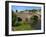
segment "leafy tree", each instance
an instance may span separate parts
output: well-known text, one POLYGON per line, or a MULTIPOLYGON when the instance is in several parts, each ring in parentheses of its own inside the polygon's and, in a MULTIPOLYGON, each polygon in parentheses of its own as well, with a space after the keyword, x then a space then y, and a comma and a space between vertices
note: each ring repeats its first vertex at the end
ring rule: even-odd
POLYGON ((37 10, 33 9, 32 12, 35 13, 36 13, 37 10))
POLYGON ((25 11, 20 11, 22 13, 25 11))
POLYGON ((32 12, 32 10, 29 10, 29 12, 32 12))
POLYGON ((12 13, 12 26, 14 26, 12 27, 19 26, 21 25, 20 21, 22 21, 22 19, 18 17, 17 16, 14 12, 13 10, 12 13), (17 21, 17 19, 18 19, 18 20, 17 21))
POLYGON ((14 12, 13 10, 12 12, 12 26, 15 26, 17 16, 14 12))
POLYGON ((18 12, 18 10, 15 11, 18 12))
POLYGON ((38 16, 34 15, 36 16, 33 16, 30 18, 32 23, 31 24, 31 25, 33 28, 35 24, 36 25, 38 21, 38 16))

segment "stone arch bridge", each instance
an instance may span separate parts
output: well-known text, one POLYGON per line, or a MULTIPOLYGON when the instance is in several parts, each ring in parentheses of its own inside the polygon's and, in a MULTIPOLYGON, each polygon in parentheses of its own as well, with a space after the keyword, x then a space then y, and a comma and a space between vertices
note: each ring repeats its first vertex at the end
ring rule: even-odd
POLYGON ((40 14, 32 13, 16 13, 17 17, 19 17, 23 20, 21 21, 26 21, 27 18, 29 22, 30 20, 30 18, 35 15, 38 16, 38 20, 41 19, 41 15, 40 14))

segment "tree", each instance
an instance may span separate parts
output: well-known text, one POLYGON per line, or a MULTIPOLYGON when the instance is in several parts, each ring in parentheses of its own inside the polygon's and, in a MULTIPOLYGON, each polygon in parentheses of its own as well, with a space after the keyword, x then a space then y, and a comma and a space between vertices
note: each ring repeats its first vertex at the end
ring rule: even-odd
POLYGON ((32 12, 32 10, 29 10, 29 12, 32 12))
POLYGON ((38 16, 35 15, 30 18, 31 20, 30 21, 32 22, 31 25, 33 27, 37 24, 38 20, 38 16))
POLYGON ((20 11, 22 13, 25 11, 20 11))
POLYGON ((12 26, 15 26, 17 16, 14 12, 13 10, 12 12, 12 26))
POLYGON ((32 12, 35 13, 36 13, 37 10, 33 9, 32 12))
POLYGON ((15 11, 18 12, 18 10, 15 11))

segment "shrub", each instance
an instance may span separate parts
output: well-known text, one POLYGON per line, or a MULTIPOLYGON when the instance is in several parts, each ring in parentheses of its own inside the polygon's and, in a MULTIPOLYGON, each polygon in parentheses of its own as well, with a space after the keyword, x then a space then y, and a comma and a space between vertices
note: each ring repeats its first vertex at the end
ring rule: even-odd
POLYGON ((32 21, 31 25, 33 28, 35 24, 36 25, 38 21, 38 16, 34 15, 36 16, 32 16, 31 19, 31 23, 32 21))

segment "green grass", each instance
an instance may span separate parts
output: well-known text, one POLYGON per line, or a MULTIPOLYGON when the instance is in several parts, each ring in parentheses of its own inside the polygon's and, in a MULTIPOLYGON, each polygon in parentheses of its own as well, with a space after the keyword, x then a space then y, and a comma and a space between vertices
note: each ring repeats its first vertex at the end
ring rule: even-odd
POLYGON ((19 23, 22 25, 13 27, 14 30, 12 31, 18 31, 27 30, 31 30, 32 29, 30 24, 29 24, 26 22, 21 22, 19 23))

